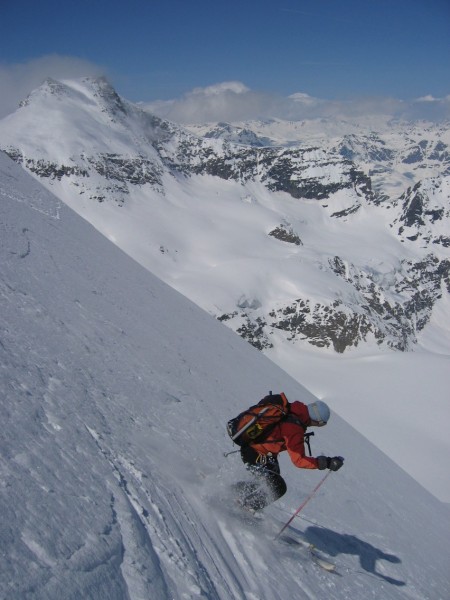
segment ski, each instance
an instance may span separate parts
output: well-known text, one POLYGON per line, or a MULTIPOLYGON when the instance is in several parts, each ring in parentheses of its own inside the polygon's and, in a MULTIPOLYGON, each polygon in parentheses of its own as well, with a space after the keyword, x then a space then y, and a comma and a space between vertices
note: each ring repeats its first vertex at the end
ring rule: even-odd
POLYGON ((310 555, 313 560, 317 565, 323 569, 328 572, 336 572, 336 565, 317 554, 317 550, 314 545, 311 544, 309 548, 310 555))
POLYGON ((314 545, 306 541, 296 539, 290 536, 282 535, 278 539, 284 543, 291 545, 300 547, 306 550, 314 563, 324 570, 328 572, 336 572, 336 565, 323 557, 318 550, 314 545))

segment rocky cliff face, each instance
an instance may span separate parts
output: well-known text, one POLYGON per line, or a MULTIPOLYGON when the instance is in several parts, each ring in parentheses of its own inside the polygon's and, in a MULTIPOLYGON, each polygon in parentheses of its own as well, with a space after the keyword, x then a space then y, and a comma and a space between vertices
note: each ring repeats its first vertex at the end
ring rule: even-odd
POLYGON ((299 149, 295 148, 284 149, 244 147, 233 145, 223 141, 211 145, 208 139, 198 139, 184 136, 175 140, 175 152, 170 153, 166 150, 168 145, 173 146, 174 139, 155 145, 169 168, 187 175, 193 174, 208 175, 243 182, 259 180, 270 190, 286 192, 295 198, 321 200, 326 199, 335 192, 344 189, 357 189, 369 199, 373 199, 370 180, 350 161, 341 158, 338 154, 325 152, 318 148, 299 149))
MULTIPOLYGON (((261 233, 267 241, 275 240, 285 248, 288 260, 309 261, 327 280, 325 293, 296 295, 287 291, 284 299, 274 302, 267 297, 248 301, 244 283, 233 305, 219 307, 204 299, 203 306, 259 349, 270 348, 277 332, 290 343, 304 342, 341 353, 366 342, 399 350, 411 350, 414 346, 419 332, 427 326, 437 301, 450 292, 450 219, 450 158, 448 146, 435 133, 417 143, 412 136, 408 145, 402 148, 374 133, 347 136, 325 146, 306 143, 281 147, 257 131, 220 124, 200 136, 151 115, 121 98, 105 80, 87 80, 80 82, 48 82, 24 101, 18 112, 0 123, 1 148, 26 169, 45 182, 56 193, 76 204, 78 197, 89 203, 110 203, 123 208, 138 194, 148 199, 166 196, 168 182, 175 182, 182 194, 192 178, 207 181, 212 191, 217 180, 233 182, 256 207, 260 201, 247 192, 252 185, 261 185, 283 218, 261 233), (315 245, 310 234, 308 243, 303 240, 309 230, 308 220, 293 215, 286 197, 305 207, 316 205, 321 212, 313 225, 319 234, 322 229, 333 232, 338 221, 342 236, 352 236, 368 223, 367 208, 383 215, 387 232, 409 249, 386 266, 370 268, 356 255, 352 258, 331 254, 327 247, 315 247, 314 260, 308 252, 315 245), (392 174, 399 159, 403 168, 440 168, 439 175, 419 181, 395 197, 381 186, 386 173, 392 174), (54 129, 44 133, 38 126, 46 120, 54 129)), ((158 254, 170 257, 170 249, 160 242, 158 254)), ((173 263, 183 276, 179 253, 173 263)))
POLYGON ((274 308, 265 315, 259 315, 261 309, 237 311, 219 316, 220 320, 228 322, 246 339, 258 349, 273 347, 271 336, 275 329, 285 333, 288 341, 306 340, 317 347, 330 348, 339 353, 373 339, 379 345, 385 345, 393 349, 403 351, 412 350, 417 340, 417 334, 429 323, 435 303, 446 294, 450 294, 450 260, 440 260, 430 253, 421 262, 401 261, 398 271, 387 273, 381 282, 378 276, 347 264, 337 256, 327 266, 336 276, 349 284, 349 295, 345 298, 327 302, 314 302, 307 298, 299 298, 283 306, 274 308))
POLYGON ((399 218, 395 220, 395 224, 399 226, 398 233, 401 238, 419 242, 425 246, 440 245, 446 248, 450 247, 450 205, 449 201, 450 191, 449 178, 434 178, 429 180, 419 182, 402 195, 399 202, 402 210, 399 218))

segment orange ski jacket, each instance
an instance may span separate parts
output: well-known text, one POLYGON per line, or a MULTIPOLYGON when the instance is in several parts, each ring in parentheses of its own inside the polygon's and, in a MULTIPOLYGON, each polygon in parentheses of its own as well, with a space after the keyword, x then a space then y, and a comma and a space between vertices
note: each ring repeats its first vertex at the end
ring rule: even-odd
MULTIPOLYGON (((252 444, 251 447, 257 452, 264 455, 271 453, 276 456, 281 452, 287 451, 294 465, 300 468, 313 469, 318 469, 318 464, 317 459, 313 457, 308 457, 305 455, 304 434, 304 428, 298 423, 287 421, 281 421, 273 430, 265 441, 259 444, 252 444)), ((290 414, 300 420, 306 427, 311 423, 307 407, 303 402, 296 401, 290 404, 290 414)))

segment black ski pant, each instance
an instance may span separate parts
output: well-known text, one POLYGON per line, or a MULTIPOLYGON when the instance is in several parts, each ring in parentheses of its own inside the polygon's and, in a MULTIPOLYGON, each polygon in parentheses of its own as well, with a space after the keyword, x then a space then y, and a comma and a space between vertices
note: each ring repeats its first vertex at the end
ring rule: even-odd
POLYGON ((280 469, 277 457, 270 453, 267 455, 260 454, 250 447, 243 447, 241 450, 241 457, 246 467, 255 476, 255 481, 249 482, 240 482, 237 486, 240 496, 239 500, 243 507, 255 510, 260 510, 269 504, 282 497, 287 492, 287 487, 284 479, 280 474, 280 469))

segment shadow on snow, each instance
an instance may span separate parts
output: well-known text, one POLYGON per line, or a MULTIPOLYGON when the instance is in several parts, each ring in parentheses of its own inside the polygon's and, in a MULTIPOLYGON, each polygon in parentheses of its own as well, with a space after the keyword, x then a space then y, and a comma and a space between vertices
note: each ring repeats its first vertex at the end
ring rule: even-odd
POLYGON ((404 581, 397 580, 391 577, 384 575, 376 570, 378 560, 384 560, 396 564, 401 563, 401 559, 392 554, 388 554, 353 535, 337 533, 329 529, 318 527, 308 527, 304 533, 305 538, 320 551, 332 556, 336 556, 340 554, 346 554, 359 556, 360 565, 365 571, 378 577, 393 585, 400 586, 406 585, 404 581))

